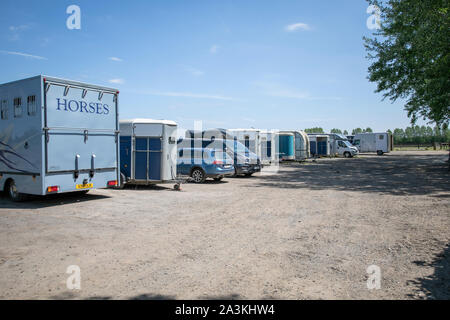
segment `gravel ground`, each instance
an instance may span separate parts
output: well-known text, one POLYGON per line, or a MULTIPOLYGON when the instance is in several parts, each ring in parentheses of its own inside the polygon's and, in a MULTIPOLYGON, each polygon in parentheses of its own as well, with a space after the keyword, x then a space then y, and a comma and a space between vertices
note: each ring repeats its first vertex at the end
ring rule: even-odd
POLYGON ((366 155, 351 159, 320 159, 315 162, 282 164, 277 175, 261 175, 250 178, 230 178, 220 182, 208 181, 203 185, 183 184, 181 192, 173 191, 170 185, 109 190, 95 190, 84 196, 62 195, 36 199, 18 204, 0 197, 0 299, 7 299, 238 299, 450 299, 450 175, 444 162, 449 156, 444 152, 394 152, 384 156, 366 155), (81 290, 68 290, 66 286, 66 267, 77 264, 81 270, 81 290), (381 289, 369 290, 366 285, 368 277, 366 270, 369 265, 378 265, 381 271, 381 289))

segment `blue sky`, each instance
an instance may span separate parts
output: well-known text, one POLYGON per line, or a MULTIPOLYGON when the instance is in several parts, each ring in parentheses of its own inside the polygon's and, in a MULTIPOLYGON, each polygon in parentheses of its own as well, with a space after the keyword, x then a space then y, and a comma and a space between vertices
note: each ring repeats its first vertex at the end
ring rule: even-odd
POLYGON ((195 120, 203 120, 203 127, 286 129, 302 129, 319 125, 327 130, 337 128, 350 130, 357 127, 370 127, 377 131, 409 126, 409 122, 402 102, 381 101, 382 95, 373 93, 376 85, 367 81, 367 62, 362 37, 371 33, 366 25, 368 4, 363 0, 291 1, 229 1, 51 1, 1 0, 0 5, 0 83, 41 74, 115 87, 120 90, 120 118, 142 117, 175 120, 183 128, 192 128, 195 120), (68 30, 66 8, 73 3, 81 8, 81 30, 68 30))

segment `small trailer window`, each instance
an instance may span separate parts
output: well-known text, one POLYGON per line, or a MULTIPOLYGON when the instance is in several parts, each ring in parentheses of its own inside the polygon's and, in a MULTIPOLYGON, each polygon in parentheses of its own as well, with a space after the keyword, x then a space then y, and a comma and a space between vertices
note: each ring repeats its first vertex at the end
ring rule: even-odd
POLYGON ((379 135, 379 140, 383 140, 384 139, 384 135, 379 135))
POLYGON ((8 101, 6 100, 2 100, 1 103, 1 119, 4 120, 8 119, 8 101))
POLYGON ((22 111, 23 113, 22 106, 22 99, 19 97, 15 98, 14 99, 14 117, 17 118, 23 117, 22 116, 22 111))
POLYGON ((33 116, 36 115, 36 96, 34 95, 30 96, 28 96, 27 101, 27 112, 29 116, 33 116))

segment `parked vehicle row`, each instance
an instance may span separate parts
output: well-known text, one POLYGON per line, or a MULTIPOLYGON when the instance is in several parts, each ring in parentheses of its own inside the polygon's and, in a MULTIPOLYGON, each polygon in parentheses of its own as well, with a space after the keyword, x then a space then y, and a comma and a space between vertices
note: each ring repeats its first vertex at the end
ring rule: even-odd
POLYGON ((19 201, 27 195, 42 195, 67 192, 85 192, 95 188, 116 188, 131 184, 176 183, 175 188, 179 187, 181 176, 187 177, 198 184, 209 178, 219 181, 228 176, 251 175, 261 171, 263 166, 285 161, 302 161, 312 156, 337 156, 352 157, 361 152, 375 152, 382 154, 391 150, 393 146, 392 136, 388 133, 358 134, 353 137, 354 147, 345 136, 334 134, 307 134, 300 130, 212 129, 201 131, 187 130, 184 138, 178 139, 177 123, 167 120, 140 119, 118 120, 118 90, 111 88, 51 77, 38 76, 0 85, 0 191, 6 191, 12 200, 19 201))

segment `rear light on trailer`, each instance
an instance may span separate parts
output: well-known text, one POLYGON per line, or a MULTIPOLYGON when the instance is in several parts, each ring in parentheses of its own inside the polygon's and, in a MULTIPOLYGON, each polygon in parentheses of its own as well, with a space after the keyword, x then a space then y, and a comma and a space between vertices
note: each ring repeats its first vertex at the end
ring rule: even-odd
POLYGON ((111 180, 113 181, 108 181, 107 184, 108 187, 113 187, 117 186, 117 180, 111 180))
POLYGON ((59 191, 59 186, 49 186, 47 189, 47 193, 54 193, 59 191))

